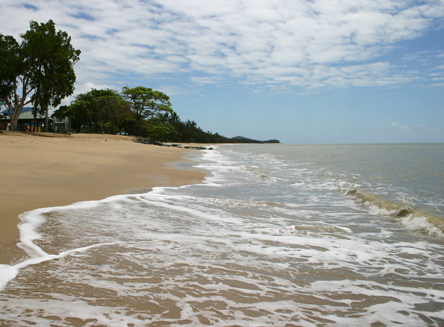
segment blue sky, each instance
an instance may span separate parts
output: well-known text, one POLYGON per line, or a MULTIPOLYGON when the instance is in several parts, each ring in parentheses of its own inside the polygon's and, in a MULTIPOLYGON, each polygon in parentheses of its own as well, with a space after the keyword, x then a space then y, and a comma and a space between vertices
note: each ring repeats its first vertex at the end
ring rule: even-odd
POLYGON ((165 0, 158 1, 120 0, 35 0, 31 1, 3 0, 0 4, 1 33, 18 37, 29 28, 29 21, 46 22, 53 18, 57 28, 68 32, 74 46, 83 52, 75 68, 77 76, 76 93, 86 92, 93 88, 120 89, 124 86, 134 87, 141 85, 162 91, 170 96, 173 108, 183 120, 194 120, 203 129, 230 137, 240 135, 263 140, 275 138, 287 143, 364 143, 397 142, 444 142, 444 0, 409 1, 405 0, 165 0))

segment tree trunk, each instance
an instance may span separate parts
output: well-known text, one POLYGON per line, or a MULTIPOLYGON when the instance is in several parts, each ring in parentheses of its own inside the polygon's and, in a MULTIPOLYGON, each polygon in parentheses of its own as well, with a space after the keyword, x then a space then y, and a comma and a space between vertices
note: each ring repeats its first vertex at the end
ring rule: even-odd
POLYGON ((51 131, 49 129, 49 122, 48 111, 48 107, 46 107, 46 121, 45 119, 46 132, 47 132, 51 131))
POLYGON ((10 117, 10 129, 12 130, 16 130, 18 122, 18 120, 20 116, 20 114, 23 108, 23 104, 22 104, 17 107, 16 107, 14 111, 10 117))
MULTIPOLYGON (((16 93, 18 89, 15 89, 14 94, 14 106, 12 106, 12 101, 9 105, 10 121, 10 130, 15 130, 17 127, 19 117, 24 106, 31 102, 29 99, 26 103, 26 97, 28 96, 29 92, 27 92, 28 82, 29 81, 24 81, 23 84, 22 88, 23 88, 21 97, 16 93)), ((14 82, 15 88, 16 86, 14 82)))
POLYGON ((35 132, 36 132, 37 124, 37 110, 39 109, 35 108, 34 113, 34 122, 33 126, 34 124, 32 131, 35 132))

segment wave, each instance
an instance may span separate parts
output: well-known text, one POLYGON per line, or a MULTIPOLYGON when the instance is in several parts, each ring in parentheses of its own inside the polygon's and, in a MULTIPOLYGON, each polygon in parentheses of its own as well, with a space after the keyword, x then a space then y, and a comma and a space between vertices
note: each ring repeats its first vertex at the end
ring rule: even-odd
POLYGON ((360 190, 357 190, 355 193, 356 198, 361 200, 365 203, 367 203, 370 205, 375 206, 387 212, 384 213, 396 217, 405 217, 414 213, 416 210, 414 207, 384 199, 383 199, 376 195, 367 193, 360 190))
POLYGON ((261 178, 266 179, 270 179, 270 176, 267 175, 260 171, 257 167, 249 166, 246 165, 241 167, 242 168, 249 173, 250 173, 261 178))
POLYGON ((358 199, 367 204, 373 213, 384 215, 390 215, 401 219, 402 224, 407 228, 413 231, 435 236, 444 237, 444 217, 443 217, 429 213, 409 205, 400 203, 382 198, 374 194, 367 193, 360 190, 351 189, 346 193, 349 195, 354 195, 358 199))
POLYGON ((339 226, 333 225, 295 225, 291 228, 297 233, 302 233, 304 234, 312 232, 313 233, 319 232, 330 233, 352 233, 352 230, 346 227, 339 226))

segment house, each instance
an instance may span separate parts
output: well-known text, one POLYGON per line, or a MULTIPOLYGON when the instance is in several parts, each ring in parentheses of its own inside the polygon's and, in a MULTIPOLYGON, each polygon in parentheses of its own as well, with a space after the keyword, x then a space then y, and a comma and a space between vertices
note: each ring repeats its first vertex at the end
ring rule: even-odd
MULTIPOLYGON (((24 107, 22 110, 18 120, 17 130, 22 131, 45 131, 46 115, 39 114, 38 112, 35 120, 32 107, 24 107)), ((8 129, 10 125, 9 120, 10 120, 9 113, 6 109, 0 113, 0 130, 3 129, 3 130, 8 129)), ((53 130, 53 119, 49 117, 49 130, 53 130)))

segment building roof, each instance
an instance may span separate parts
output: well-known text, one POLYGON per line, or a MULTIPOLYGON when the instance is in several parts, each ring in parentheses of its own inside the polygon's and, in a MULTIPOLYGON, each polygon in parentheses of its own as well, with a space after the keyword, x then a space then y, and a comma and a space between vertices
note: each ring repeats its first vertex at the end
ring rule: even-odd
MULTIPOLYGON (((25 119, 30 120, 34 119, 34 116, 32 110, 34 108, 30 107, 24 107, 21 112, 19 119, 25 119)), ((8 120, 9 118, 9 112, 6 110, 5 110, 1 112, 8 120)), ((37 119, 42 119, 46 118, 46 115, 43 115, 39 113, 37 115, 37 119)))

